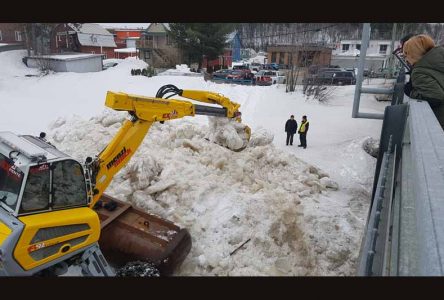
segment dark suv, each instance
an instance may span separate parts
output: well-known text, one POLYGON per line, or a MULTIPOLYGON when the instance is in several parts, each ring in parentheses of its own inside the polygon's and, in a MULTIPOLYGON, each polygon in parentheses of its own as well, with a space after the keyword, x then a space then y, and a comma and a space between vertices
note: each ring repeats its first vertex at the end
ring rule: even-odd
POLYGON ((322 71, 306 79, 305 82, 309 84, 314 84, 335 85, 351 85, 356 84, 356 80, 354 72, 350 71, 322 71))

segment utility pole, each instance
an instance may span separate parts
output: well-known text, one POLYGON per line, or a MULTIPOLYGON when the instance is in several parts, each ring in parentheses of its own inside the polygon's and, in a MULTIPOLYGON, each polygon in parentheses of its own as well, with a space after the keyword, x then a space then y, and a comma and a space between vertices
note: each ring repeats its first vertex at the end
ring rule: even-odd
POLYGON ((394 50, 394 45, 396 37, 397 25, 397 23, 393 23, 392 32, 392 37, 390 49, 389 63, 389 67, 390 77, 393 78, 394 74, 394 58, 392 54, 392 53, 394 50))

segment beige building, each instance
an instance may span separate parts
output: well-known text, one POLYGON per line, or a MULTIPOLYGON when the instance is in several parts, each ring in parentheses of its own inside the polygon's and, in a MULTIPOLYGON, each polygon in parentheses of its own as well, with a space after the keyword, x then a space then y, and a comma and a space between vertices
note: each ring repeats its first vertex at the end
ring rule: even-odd
POLYGON ((306 45, 276 45, 267 47, 267 51, 268 63, 275 63, 283 65, 287 65, 292 64, 296 66, 303 67, 307 67, 311 65, 329 66, 331 61, 332 49, 328 47, 316 45, 304 44, 306 45))
POLYGON ((136 41, 136 46, 139 51, 139 58, 143 60, 153 67, 158 68, 168 68, 173 67, 181 62, 181 51, 176 46, 169 35, 168 32, 169 27, 167 23, 151 23, 148 27, 142 34, 140 40, 136 41))

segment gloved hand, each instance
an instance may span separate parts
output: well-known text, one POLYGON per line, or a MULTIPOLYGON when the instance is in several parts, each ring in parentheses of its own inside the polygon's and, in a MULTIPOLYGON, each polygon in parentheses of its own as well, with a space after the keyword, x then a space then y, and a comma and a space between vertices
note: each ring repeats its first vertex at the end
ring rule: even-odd
POLYGON ((408 96, 410 96, 411 93, 413 88, 412 85, 411 79, 409 82, 405 84, 404 89, 404 93, 408 96))

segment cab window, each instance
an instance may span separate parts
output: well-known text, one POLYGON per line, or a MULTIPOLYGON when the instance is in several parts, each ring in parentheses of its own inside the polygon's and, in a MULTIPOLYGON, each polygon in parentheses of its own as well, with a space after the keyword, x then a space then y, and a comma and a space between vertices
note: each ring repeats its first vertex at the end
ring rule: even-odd
POLYGON ((42 165, 34 166, 30 167, 24 191, 21 203, 20 209, 20 213, 26 213, 43 210, 49 210, 50 179, 49 164, 40 164, 42 165))
POLYGON ((80 164, 73 160, 66 160, 53 163, 52 165, 53 173, 53 192, 52 209, 60 209, 66 207, 87 205, 87 198, 83 170, 80 164))
POLYGON ((0 202, 6 205, 13 210, 17 209, 16 208, 17 201, 20 191, 24 174, 19 168, 15 166, 13 162, 4 155, 0 154, 0 202))

